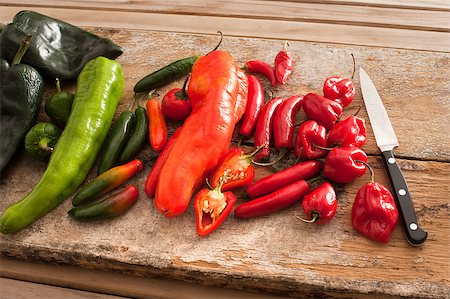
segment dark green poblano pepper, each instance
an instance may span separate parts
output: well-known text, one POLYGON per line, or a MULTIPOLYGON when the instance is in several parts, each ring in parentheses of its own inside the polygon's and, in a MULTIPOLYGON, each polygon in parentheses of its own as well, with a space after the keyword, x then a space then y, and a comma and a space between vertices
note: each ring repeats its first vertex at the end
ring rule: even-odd
POLYGON ((18 148, 22 147, 25 135, 35 122, 39 111, 43 94, 44 82, 42 77, 35 68, 20 62, 29 45, 31 40, 31 36, 26 36, 10 67, 3 59, 0 65, 1 69, 0 74, 0 141, 0 173, 11 159, 18 148))
POLYGON ((29 49, 24 58, 24 62, 35 67, 44 75, 54 78, 58 78, 62 80, 69 80, 77 78, 83 67, 87 62, 96 57, 103 56, 111 59, 115 59, 123 53, 123 49, 108 39, 97 36, 80 28, 59 20, 31 11, 20 11, 15 16, 12 23, 5 26, 0 37, 1 50, 0 48, 1 57, 10 62, 25 35, 29 34, 33 36, 33 41, 29 49))
POLYGON ((57 90, 55 94, 48 99, 45 104, 45 112, 59 128, 63 129, 69 117, 72 107, 73 100, 74 96, 71 92, 61 91, 60 82, 58 78, 56 80, 56 88, 57 90))

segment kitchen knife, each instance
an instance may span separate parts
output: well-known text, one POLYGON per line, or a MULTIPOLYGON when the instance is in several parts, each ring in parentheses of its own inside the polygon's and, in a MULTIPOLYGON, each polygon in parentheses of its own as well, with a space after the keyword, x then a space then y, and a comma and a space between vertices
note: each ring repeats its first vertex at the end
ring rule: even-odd
POLYGON ((360 67, 360 83, 363 97, 373 131, 375 136, 376 142, 381 151, 383 161, 393 188, 394 197, 405 233, 408 240, 411 245, 418 245, 424 242, 427 237, 427 232, 419 227, 412 200, 406 182, 393 154, 393 149, 399 145, 394 131, 386 111, 379 95, 372 81, 364 70, 360 67))

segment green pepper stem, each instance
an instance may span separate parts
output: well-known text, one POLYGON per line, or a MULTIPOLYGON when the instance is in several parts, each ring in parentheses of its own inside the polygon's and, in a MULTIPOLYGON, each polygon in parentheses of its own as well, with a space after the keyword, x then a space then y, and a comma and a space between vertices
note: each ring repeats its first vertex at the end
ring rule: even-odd
POLYGON ((27 35, 22 42, 20 47, 13 59, 12 64, 15 65, 20 63, 22 59, 29 47, 31 43, 32 37, 31 35, 27 35))
POLYGON ((264 148, 264 145, 261 145, 254 150, 254 151, 249 154, 244 155, 243 158, 244 159, 251 159, 251 162, 253 162, 253 159, 256 154, 262 149, 264 148))
POLYGON ((362 106, 361 104, 353 116, 355 116, 356 117, 359 113, 362 108, 362 106))
POLYGON ((353 53, 351 53, 352 58, 353 62, 353 72, 351 78, 351 80, 353 80, 356 69, 356 65, 355 58, 353 53))
POLYGON ((375 176, 373 168, 366 162, 359 160, 355 160, 356 163, 361 163, 363 164, 369 169, 370 173, 370 181, 372 184, 375 180, 374 181, 375 176))
POLYGON ((214 49, 207 54, 208 55, 218 49, 218 48, 221 44, 223 40, 223 33, 220 31, 218 31, 216 32, 220 34, 220 40, 219 42, 214 49))
POLYGON ((57 93, 61 93, 61 87, 59 78, 56 78, 55 81, 57 93))
POLYGON ((53 148, 48 146, 49 141, 50 143, 50 138, 46 137, 42 137, 44 138, 41 138, 38 145, 39 145, 39 148, 45 151, 49 152, 53 152, 53 148))
POLYGON ((284 48, 283 46, 283 51, 287 51, 287 47, 291 45, 290 44, 289 41, 285 41, 284 48))
POLYGON ((280 153, 278 157, 274 160, 270 162, 265 163, 253 161, 252 159, 252 163, 259 166, 270 166, 275 164, 281 160, 286 154, 289 151, 285 148, 284 148, 280 150, 280 153))
POLYGON ((320 219, 320 213, 319 213, 312 211, 311 214, 312 218, 309 220, 302 218, 298 216, 296 216, 296 218, 306 223, 313 223, 320 219))
POLYGON ((315 144, 314 144, 311 145, 313 146, 320 149, 330 151, 334 148, 323 147, 315 144))

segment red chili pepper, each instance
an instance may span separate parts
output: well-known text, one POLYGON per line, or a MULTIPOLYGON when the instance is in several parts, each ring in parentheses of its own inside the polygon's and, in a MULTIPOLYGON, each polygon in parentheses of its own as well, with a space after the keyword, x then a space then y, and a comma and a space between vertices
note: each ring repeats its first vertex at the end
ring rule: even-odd
POLYGON ((340 104, 332 100, 323 97, 317 94, 311 93, 305 95, 303 101, 303 108, 308 118, 316 121, 320 124, 324 126, 328 130, 333 128, 337 120, 341 117, 343 108, 340 104))
POLYGON ((344 147, 362 147, 366 140, 366 128, 364 119, 354 116, 350 116, 344 120, 337 122, 335 126, 330 130, 328 137, 328 147, 337 147, 335 146, 344 147))
POLYGON ((337 208, 337 203, 335 190, 331 184, 327 182, 325 182, 308 194, 303 197, 302 206, 304 212, 309 218, 308 220, 300 219, 306 222, 313 223, 321 224, 325 224, 329 222, 334 216, 336 212, 337 208))
POLYGON ((165 144, 167 140, 168 136, 168 132, 165 120, 163 115, 161 111, 161 107, 159 102, 155 99, 149 99, 146 104, 147 111, 149 120, 149 137, 151 145, 154 151, 157 152, 161 151, 165 144))
POLYGON ((191 106, 188 98, 188 94, 186 90, 186 85, 188 81, 189 76, 185 81, 182 88, 176 88, 172 89, 165 94, 162 100, 161 105, 161 109, 162 113, 166 118, 177 121, 184 121, 188 117, 191 112, 191 106))
POLYGON ((344 79, 338 76, 333 76, 326 79, 324 83, 323 89, 323 93, 326 98, 333 100, 339 103, 344 108, 350 105, 354 98, 355 94, 355 89, 353 83, 350 79, 344 79))
POLYGON ((303 160, 316 159, 326 154, 326 150, 324 150, 316 146, 325 147, 327 143, 326 130, 324 126, 320 125, 314 120, 307 120, 300 125, 298 129, 295 141, 294 152, 297 157, 303 160))
POLYGON ((355 229, 368 238, 379 242, 386 243, 389 241, 392 232, 396 226, 398 221, 398 212, 392 195, 388 189, 379 183, 374 182, 373 170, 369 167, 371 174, 370 182, 359 189, 352 207, 352 223, 355 229))
POLYGON ((194 200, 194 205, 196 213, 196 226, 198 234, 203 237, 209 234, 220 226, 229 214, 233 208, 236 200, 236 198, 232 192, 221 192, 222 184, 220 183, 214 190, 207 189, 203 189, 198 192, 194 200))
POLYGON ((253 74, 261 74, 263 75, 271 81, 271 85, 275 87, 277 85, 277 81, 275 75, 275 73, 273 67, 269 64, 265 62, 258 60, 249 60, 251 61, 247 61, 243 69, 253 74))
POLYGON ((367 162, 367 156, 364 151, 358 148, 354 147, 340 147, 336 148, 333 148, 328 154, 326 158, 325 163, 323 170, 324 175, 328 178, 336 182, 341 183, 349 183, 353 181, 357 178, 363 175, 366 171, 366 165, 362 162, 367 162))
POLYGON ((270 142, 273 130, 273 124, 274 116, 276 112, 283 100, 282 98, 272 98, 269 102, 265 104, 259 116, 257 121, 254 135, 254 139, 255 147, 257 148, 264 145, 263 149, 255 156, 255 160, 259 161, 270 156, 270 142))
POLYGON ((255 182, 249 186, 246 190, 246 192, 250 198, 255 198, 272 193, 278 189, 290 185, 297 181, 301 180, 308 179, 316 175, 323 167, 323 163, 319 161, 305 161, 294 165, 281 171, 265 177, 255 182))
POLYGON ((258 117, 264 104, 264 91, 262 86, 258 79, 252 75, 248 75, 248 97, 246 109, 243 118, 239 133, 245 137, 250 138, 255 128, 258 117))
POLYGON ((281 103, 275 114, 273 123, 273 127, 274 143, 276 148, 280 149, 284 148, 288 150, 293 147, 294 125, 295 117, 298 111, 301 107, 303 98, 302 96, 292 96, 281 103))
POLYGON ((288 79, 292 72, 292 58, 291 53, 287 51, 287 47, 289 44, 286 40, 283 50, 278 53, 275 58, 274 63, 275 76, 278 83, 282 84, 282 85, 286 83, 288 79))
POLYGON ((281 188, 271 193, 244 203, 238 206, 234 211, 235 216, 239 218, 252 218, 271 214, 280 210, 291 206, 301 200, 303 196, 309 192, 310 188, 310 184, 304 180, 300 180, 281 188))

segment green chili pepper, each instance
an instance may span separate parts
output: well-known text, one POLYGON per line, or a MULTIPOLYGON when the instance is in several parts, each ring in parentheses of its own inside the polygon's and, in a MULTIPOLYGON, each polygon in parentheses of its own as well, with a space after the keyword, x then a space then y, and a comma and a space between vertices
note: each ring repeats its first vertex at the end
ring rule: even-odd
POLYGON ((73 207, 68 213, 72 218, 82 221, 104 220, 105 219, 116 217, 126 212, 135 203, 139 196, 139 192, 137 188, 133 185, 129 185, 123 190, 101 201, 92 203, 92 204, 77 207, 73 207))
POLYGON ((96 159, 98 153, 111 125, 115 112, 123 90, 124 80, 122 68, 118 62, 102 57, 97 57, 86 64, 79 76, 77 82, 77 89, 71 113, 67 124, 53 152, 46 170, 41 179, 31 192, 22 200, 6 209, 0 217, 0 232, 5 233, 14 233, 27 226, 43 216, 56 207, 76 191, 87 175, 96 159))
POLYGON ((54 124, 45 122, 41 122, 32 127, 25 137, 25 148, 28 154, 32 157, 36 159, 44 162, 48 161, 61 134, 61 130, 54 124))
POLYGON ((199 56, 193 56, 182 59, 176 61, 146 76, 139 81, 134 87, 134 92, 144 92, 152 90, 166 85, 177 80, 191 72, 192 66, 199 56))
POLYGON ((133 113, 129 111, 123 111, 120 115, 117 121, 113 126, 108 138, 105 142, 103 152, 99 162, 97 173, 99 175, 116 165, 119 157, 131 134, 134 124, 135 119, 133 113))
POLYGON ((63 129, 66 124, 70 114, 72 107, 74 95, 72 93, 61 91, 60 82, 58 78, 56 80, 56 89, 57 89, 56 93, 47 100, 45 104, 45 110, 46 114, 50 117, 55 124, 62 129, 63 129))
POLYGON ((146 109, 140 106, 135 110, 136 125, 133 132, 127 143, 124 148, 119 158, 119 163, 122 164, 132 160, 136 155, 143 147, 148 136, 148 130, 149 126, 147 114, 146 109))

